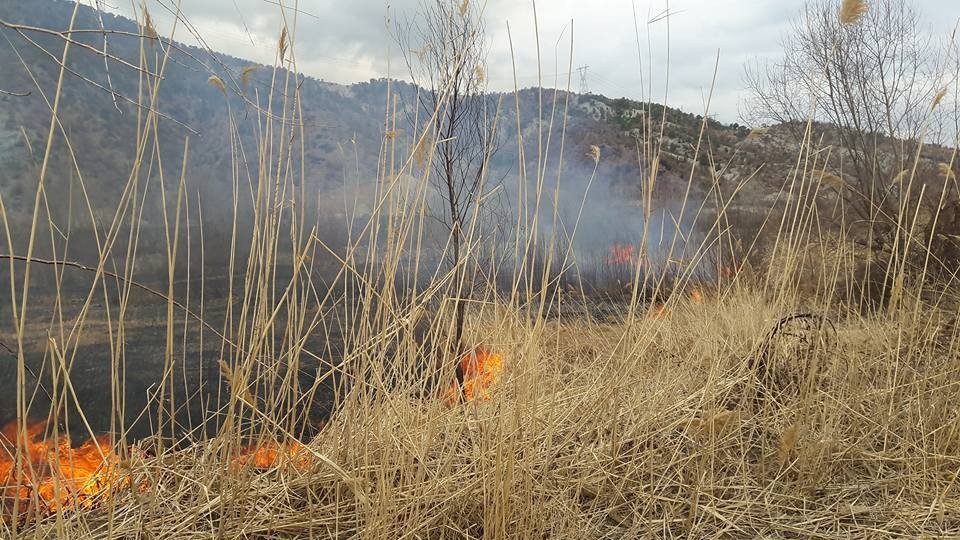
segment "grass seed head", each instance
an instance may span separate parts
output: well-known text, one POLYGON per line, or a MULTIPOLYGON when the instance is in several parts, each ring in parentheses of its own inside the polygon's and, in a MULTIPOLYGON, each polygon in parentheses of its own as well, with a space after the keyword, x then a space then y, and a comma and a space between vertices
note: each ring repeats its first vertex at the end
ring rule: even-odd
POLYGON ((218 89, 223 93, 226 94, 226 85, 220 77, 216 75, 211 75, 208 79, 208 84, 218 89))
POLYGON ((839 14, 841 24, 846 25, 851 25, 858 22, 868 10, 868 5, 866 0, 844 0, 841 6, 839 14))
POLYGON ((250 81, 253 73, 257 68, 258 66, 254 64, 251 64, 244 67, 241 71, 241 81, 243 86, 245 87, 249 86, 250 81))
POLYGON ((153 41, 158 38, 158 34, 156 30, 151 17, 148 11, 144 8, 143 15, 144 13, 143 33, 149 40, 153 41))
POLYGON ((947 179, 951 179, 955 178, 955 174, 950 164, 946 163, 939 163, 937 167, 939 174, 947 179))
POLYGON ((281 32, 278 45, 278 49, 281 59, 285 58, 285 54, 287 49, 287 41, 288 35, 286 27, 284 27, 281 32))
POLYGON ((939 91, 937 93, 934 97, 931 104, 931 110, 936 109, 945 96, 947 95, 948 89, 946 86, 939 91))
POLYGON ((600 150, 599 146, 595 145, 591 145, 587 154, 590 158, 594 161, 595 165, 599 163, 600 155, 600 150))
POLYGON ((431 138, 429 134, 425 134, 420 137, 414 151, 413 160, 416 167, 421 168, 426 164, 429 156, 431 138))

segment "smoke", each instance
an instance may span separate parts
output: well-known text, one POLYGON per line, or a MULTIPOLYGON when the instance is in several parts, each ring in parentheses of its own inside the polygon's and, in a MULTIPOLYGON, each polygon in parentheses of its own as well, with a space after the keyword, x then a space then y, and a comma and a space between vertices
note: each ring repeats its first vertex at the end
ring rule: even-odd
MULTIPOLYGON (((544 165, 529 168, 540 172, 535 176, 517 174, 516 168, 510 169, 498 186, 519 234, 509 233, 521 239, 535 236, 544 257, 550 254, 554 268, 566 272, 569 278, 584 280, 597 287, 604 287, 604 282, 630 279, 637 264, 652 272, 677 272, 687 269, 705 240, 695 215, 702 203, 701 196, 691 196, 686 202, 681 198, 661 195, 656 190, 648 211, 639 196, 642 170, 638 163, 633 166, 633 183, 623 182, 624 172, 622 165, 604 163, 602 155, 596 166, 591 157, 567 151, 561 163, 558 152, 544 165)), ((686 191, 676 187, 686 185, 686 179, 665 171, 659 171, 658 180, 666 193, 686 191)), ((510 249, 513 237, 506 237, 500 243, 501 249, 510 249)))

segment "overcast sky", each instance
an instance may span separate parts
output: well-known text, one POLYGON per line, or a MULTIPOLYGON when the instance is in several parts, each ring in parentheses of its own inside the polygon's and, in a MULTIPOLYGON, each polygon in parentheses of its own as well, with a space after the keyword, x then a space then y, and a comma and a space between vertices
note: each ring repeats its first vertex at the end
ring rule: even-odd
MULTIPOLYGON (((573 66, 587 65, 588 90, 610 96, 642 97, 635 18, 638 27, 646 72, 648 42, 651 51, 655 99, 662 102, 669 64, 668 104, 695 113, 702 113, 719 53, 719 68, 710 112, 722 121, 737 122, 744 62, 755 57, 777 57, 780 39, 803 4, 801 0, 538 0, 536 5, 539 24, 542 71, 545 85, 567 86, 572 19, 574 45, 573 66), (670 6, 668 47, 668 20, 660 15, 670 6)), ((421 0, 298 0, 298 14, 289 9, 296 0, 180 0, 183 12, 211 48, 262 63, 272 63, 282 19, 280 4, 287 6, 287 21, 296 20, 295 50, 299 70, 313 77, 346 84, 385 76, 404 77, 404 67, 397 54, 398 50, 390 35, 394 21, 415 16, 421 0)), ((507 29, 508 23, 513 40, 519 87, 535 86, 538 78, 533 2, 521 0, 487 0, 485 11, 491 47, 487 75, 494 90, 510 90, 514 83, 507 29)), ((913 0, 921 10, 928 30, 945 41, 960 17, 960 0, 913 0)), ((173 19, 168 10, 177 0, 145 0, 160 32, 168 32, 173 19)), ((86 0, 99 2, 126 16, 133 16, 132 0, 86 0)), ((195 45, 196 41, 189 33, 180 30, 175 38, 195 45)), ((570 85, 579 90, 580 76, 575 70, 570 85)))

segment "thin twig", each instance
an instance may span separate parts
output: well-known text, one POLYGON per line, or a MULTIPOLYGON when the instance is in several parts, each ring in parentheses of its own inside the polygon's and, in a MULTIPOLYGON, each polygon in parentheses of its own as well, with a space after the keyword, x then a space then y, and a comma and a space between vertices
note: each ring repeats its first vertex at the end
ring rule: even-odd
MULTIPOLYGON (((122 94, 113 92, 112 90, 97 82, 79 73, 68 66, 62 65, 61 61, 39 44, 27 36, 22 32, 18 32, 22 37, 48 57, 67 72, 79 78, 85 82, 99 89, 112 94, 136 107, 153 113, 164 119, 172 122, 182 127, 194 135, 200 135, 195 129, 169 115, 153 109, 138 102, 122 94)), ((137 69, 139 71, 150 74, 150 71, 137 69)), ((11 45, 12 43, 7 36, 4 36, 11 45)), ((0 19, 0 27, 4 21, 0 19)), ((98 50, 94 50, 99 54, 98 50)))
MULTIPOLYGON (((102 270, 103 274, 108 277, 119 280, 159 298, 170 301, 176 306, 223 340, 233 348, 243 352, 242 348, 230 340, 201 317, 180 302, 159 291, 113 272, 106 270, 102 270)), ((55 266, 58 265, 96 273, 98 269, 78 263, 78 262, 47 259, 8 254, 0 254, 0 259, 55 266)))
POLYGON ((91 45, 72 39, 68 34, 64 32, 26 25, 16 24, 0 19, 0 27, 4 27, 16 32, 36 46, 46 51, 32 40, 26 36, 25 32, 33 32, 55 36, 60 38, 68 42, 72 45, 85 49, 99 56, 103 57, 105 61, 109 59, 117 62, 125 66, 155 78, 160 76, 131 63, 118 56, 109 54, 104 49, 103 51, 91 45))
POLYGON ((13 350, 1 340, 0 341, 0 347, 4 350, 9 354, 15 358, 17 357, 17 353, 13 350))
POLYGON ((100 28, 102 32, 103 42, 103 59, 107 83, 110 90, 111 98, 115 108, 122 116, 123 112, 117 101, 117 93, 114 88, 109 67, 108 57, 108 40, 106 31, 102 16, 103 10, 102 5, 102 0, 96 0, 96 11, 100 28))

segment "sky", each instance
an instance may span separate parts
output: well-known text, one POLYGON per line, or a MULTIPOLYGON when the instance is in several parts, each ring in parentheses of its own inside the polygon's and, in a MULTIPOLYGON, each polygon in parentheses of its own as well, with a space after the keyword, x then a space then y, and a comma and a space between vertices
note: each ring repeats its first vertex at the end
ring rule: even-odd
MULTIPOLYGON (((804 4, 801 0, 542 0, 470 0, 483 3, 489 41, 487 77, 492 90, 512 90, 515 62, 517 87, 535 86, 540 79, 545 86, 581 88, 580 66, 586 66, 587 90, 608 96, 656 100, 695 114, 707 113, 724 122, 740 122, 739 105, 744 96, 744 63, 755 58, 777 58, 781 39, 804 4)), ((179 0, 184 15, 210 49, 272 65, 283 20, 294 29, 294 51, 299 71, 316 78, 344 84, 383 77, 406 78, 406 69, 395 38, 397 23, 414 19, 423 0, 179 0)), ((935 39, 946 40, 960 18, 960 0, 913 0, 923 15, 925 28, 935 39)), ((178 0, 85 0, 130 18, 144 1, 159 31, 168 35, 173 21, 172 8, 178 0)), ((181 27, 174 38, 195 45, 196 38, 181 27)))

